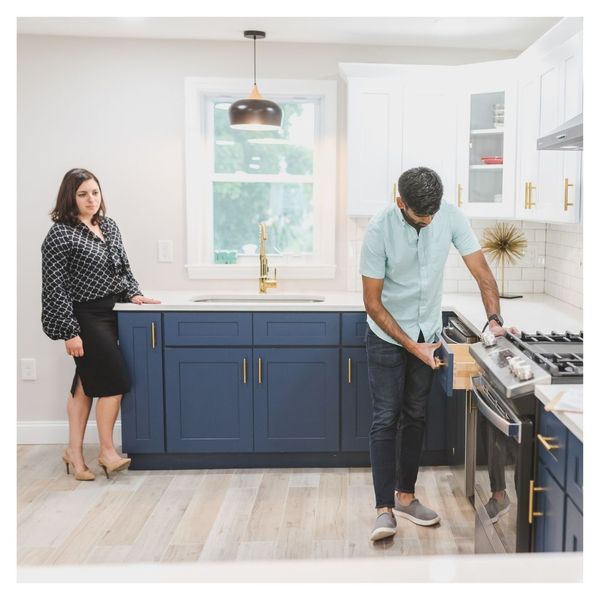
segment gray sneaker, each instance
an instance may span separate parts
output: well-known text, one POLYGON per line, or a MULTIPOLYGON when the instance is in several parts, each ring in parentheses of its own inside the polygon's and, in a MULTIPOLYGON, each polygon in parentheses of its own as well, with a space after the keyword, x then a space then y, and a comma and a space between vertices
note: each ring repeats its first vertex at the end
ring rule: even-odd
POLYGON ((440 517, 436 512, 422 505, 416 497, 408 506, 401 505, 396 495, 395 502, 394 511, 398 517, 405 518, 416 524, 424 526, 430 526, 440 522, 440 517))
POLYGON ((390 512, 384 512, 377 517, 375 524, 370 536, 371 541, 376 541, 387 537, 392 536, 396 533, 397 527, 395 516, 390 512))
POLYGON ((510 508, 510 500, 507 494, 505 494, 504 500, 500 501, 493 497, 489 500, 485 507, 489 517, 492 523, 496 523, 501 516, 509 512, 510 508))

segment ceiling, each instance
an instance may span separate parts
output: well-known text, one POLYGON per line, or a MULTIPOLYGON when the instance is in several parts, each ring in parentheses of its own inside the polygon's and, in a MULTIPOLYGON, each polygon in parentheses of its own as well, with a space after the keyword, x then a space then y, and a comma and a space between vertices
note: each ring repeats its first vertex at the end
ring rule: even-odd
POLYGON ((243 41, 243 31, 247 29, 263 30, 268 34, 264 42, 350 44, 385 46, 405 46, 469 48, 522 51, 560 20, 560 17, 442 17, 237 17, 225 18, 203 17, 162 17, 158 18, 98 17, 22 17, 17 19, 17 30, 19 34, 95 37, 243 41))

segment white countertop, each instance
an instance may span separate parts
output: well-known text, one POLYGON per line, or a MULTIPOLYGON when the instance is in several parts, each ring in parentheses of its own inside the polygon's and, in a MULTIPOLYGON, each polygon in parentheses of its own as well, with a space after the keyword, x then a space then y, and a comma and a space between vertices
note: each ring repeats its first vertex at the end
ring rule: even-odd
MULTIPOLYGON (((254 301, 210 302, 193 302, 193 296, 227 295, 242 297, 255 294, 240 292, 227 292, 146 290, 145 295, 163 301, 160 305, 147 304, 143 305, 134 305, 130 303, 120 303, 115 305, 115 310, 140 311, 319 311, 364 311, 362 292, 344 292, 302 291, 298 296, 316 296, 325 298, 320 302, 273 302, 268 299, 279 296, 283 298, 293 296, 293 292, 268 291, 264 298, 258 298, 254 301)), ((566 330, 579 331, 583 326, 583 317, 581 309, 544 294, 529 294, 519 299, 501 300, 501 312, 506 324, 528 332, 553 330, 562 331, 566 330)), ((459 313, 478 329, 485 323, 485 312, 479 294, 468 294, 444 294, 442 303, 443 309, 451 309, 459 313)))
MULTIPOLYGON (((553 385, 535 385, 535 395, 545 406, 549 403, 554 401, 558 394, 563 394, 568 391, 579 392, 583 392, 583 385, 565 384, 557 384, 553 385)), ((561 410, 550 410, 579 440, 583 442, 583 412, 576 412, 561 410)))

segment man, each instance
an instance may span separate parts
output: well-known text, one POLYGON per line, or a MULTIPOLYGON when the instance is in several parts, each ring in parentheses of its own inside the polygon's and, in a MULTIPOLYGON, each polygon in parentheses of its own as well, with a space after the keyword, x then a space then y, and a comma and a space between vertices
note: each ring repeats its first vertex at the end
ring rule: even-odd
POLYGON ((426 405, 436 366, 433 353, 441 344, 438 340, 442 327, 441 309, 444 267, 451 244, 456 247, 479 287, 491 331, 496 335, 503 335, 498 287, 468 220, 459 209, 442 201, 443 187, 439 176, 430 168, 418 167, 405 172, 399 177, 397 202, 371 219, 363 241, 360 264, 368 326, 366 338, 370 389, 373 403, 373 416, 370 434, 370 451, 377 515, 370 539, 374 541, 396 534, 395 514, 419 525, 430 526, 441 521, 436 512, 422 505, 414 496, 424 434, 426 405))

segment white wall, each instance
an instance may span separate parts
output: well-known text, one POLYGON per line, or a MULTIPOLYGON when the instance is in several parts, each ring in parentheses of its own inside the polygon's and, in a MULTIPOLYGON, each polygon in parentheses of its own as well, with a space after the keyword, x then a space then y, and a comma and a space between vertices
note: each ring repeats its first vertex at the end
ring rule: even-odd
MULTIPOLYGON (((23 421, 66 421, 64 404, 74 370, 72 360, 65 355, 63 342, 52 342, 42 334, 40 323, 41 291, 40 246, 50 224, 49 216, 63 174, 72 167, 84 167, 96 173, 102 185, 109 215, 115 218, 121 229, 134 273, 144 289, 243 289, 251 282, 189 281, 185 275, 184 149, 184 76, 248 77, 251 84, 252 54, 250 43, 70 38, 43 36, 18 36, 18 340, 17 357, 36 358, 38 380, 31 382, 18 381, 18 420, 23 421), (156 248, 157 239, 174 239, 174 263, 157 263, 156 248)), ((338 123, 338 183, 336 237, 337 276, 333 281, 281 282, 281 288, 346 289, 348 278, 348 219, 344 217, 345 199, 345 88, 338 75, 338 62, 359 62, 453 64, 511 58, 515 52, 469 50, 262 43, 259 47, 258 78, 297 78, 336 79, 340 81, 338 123)))

